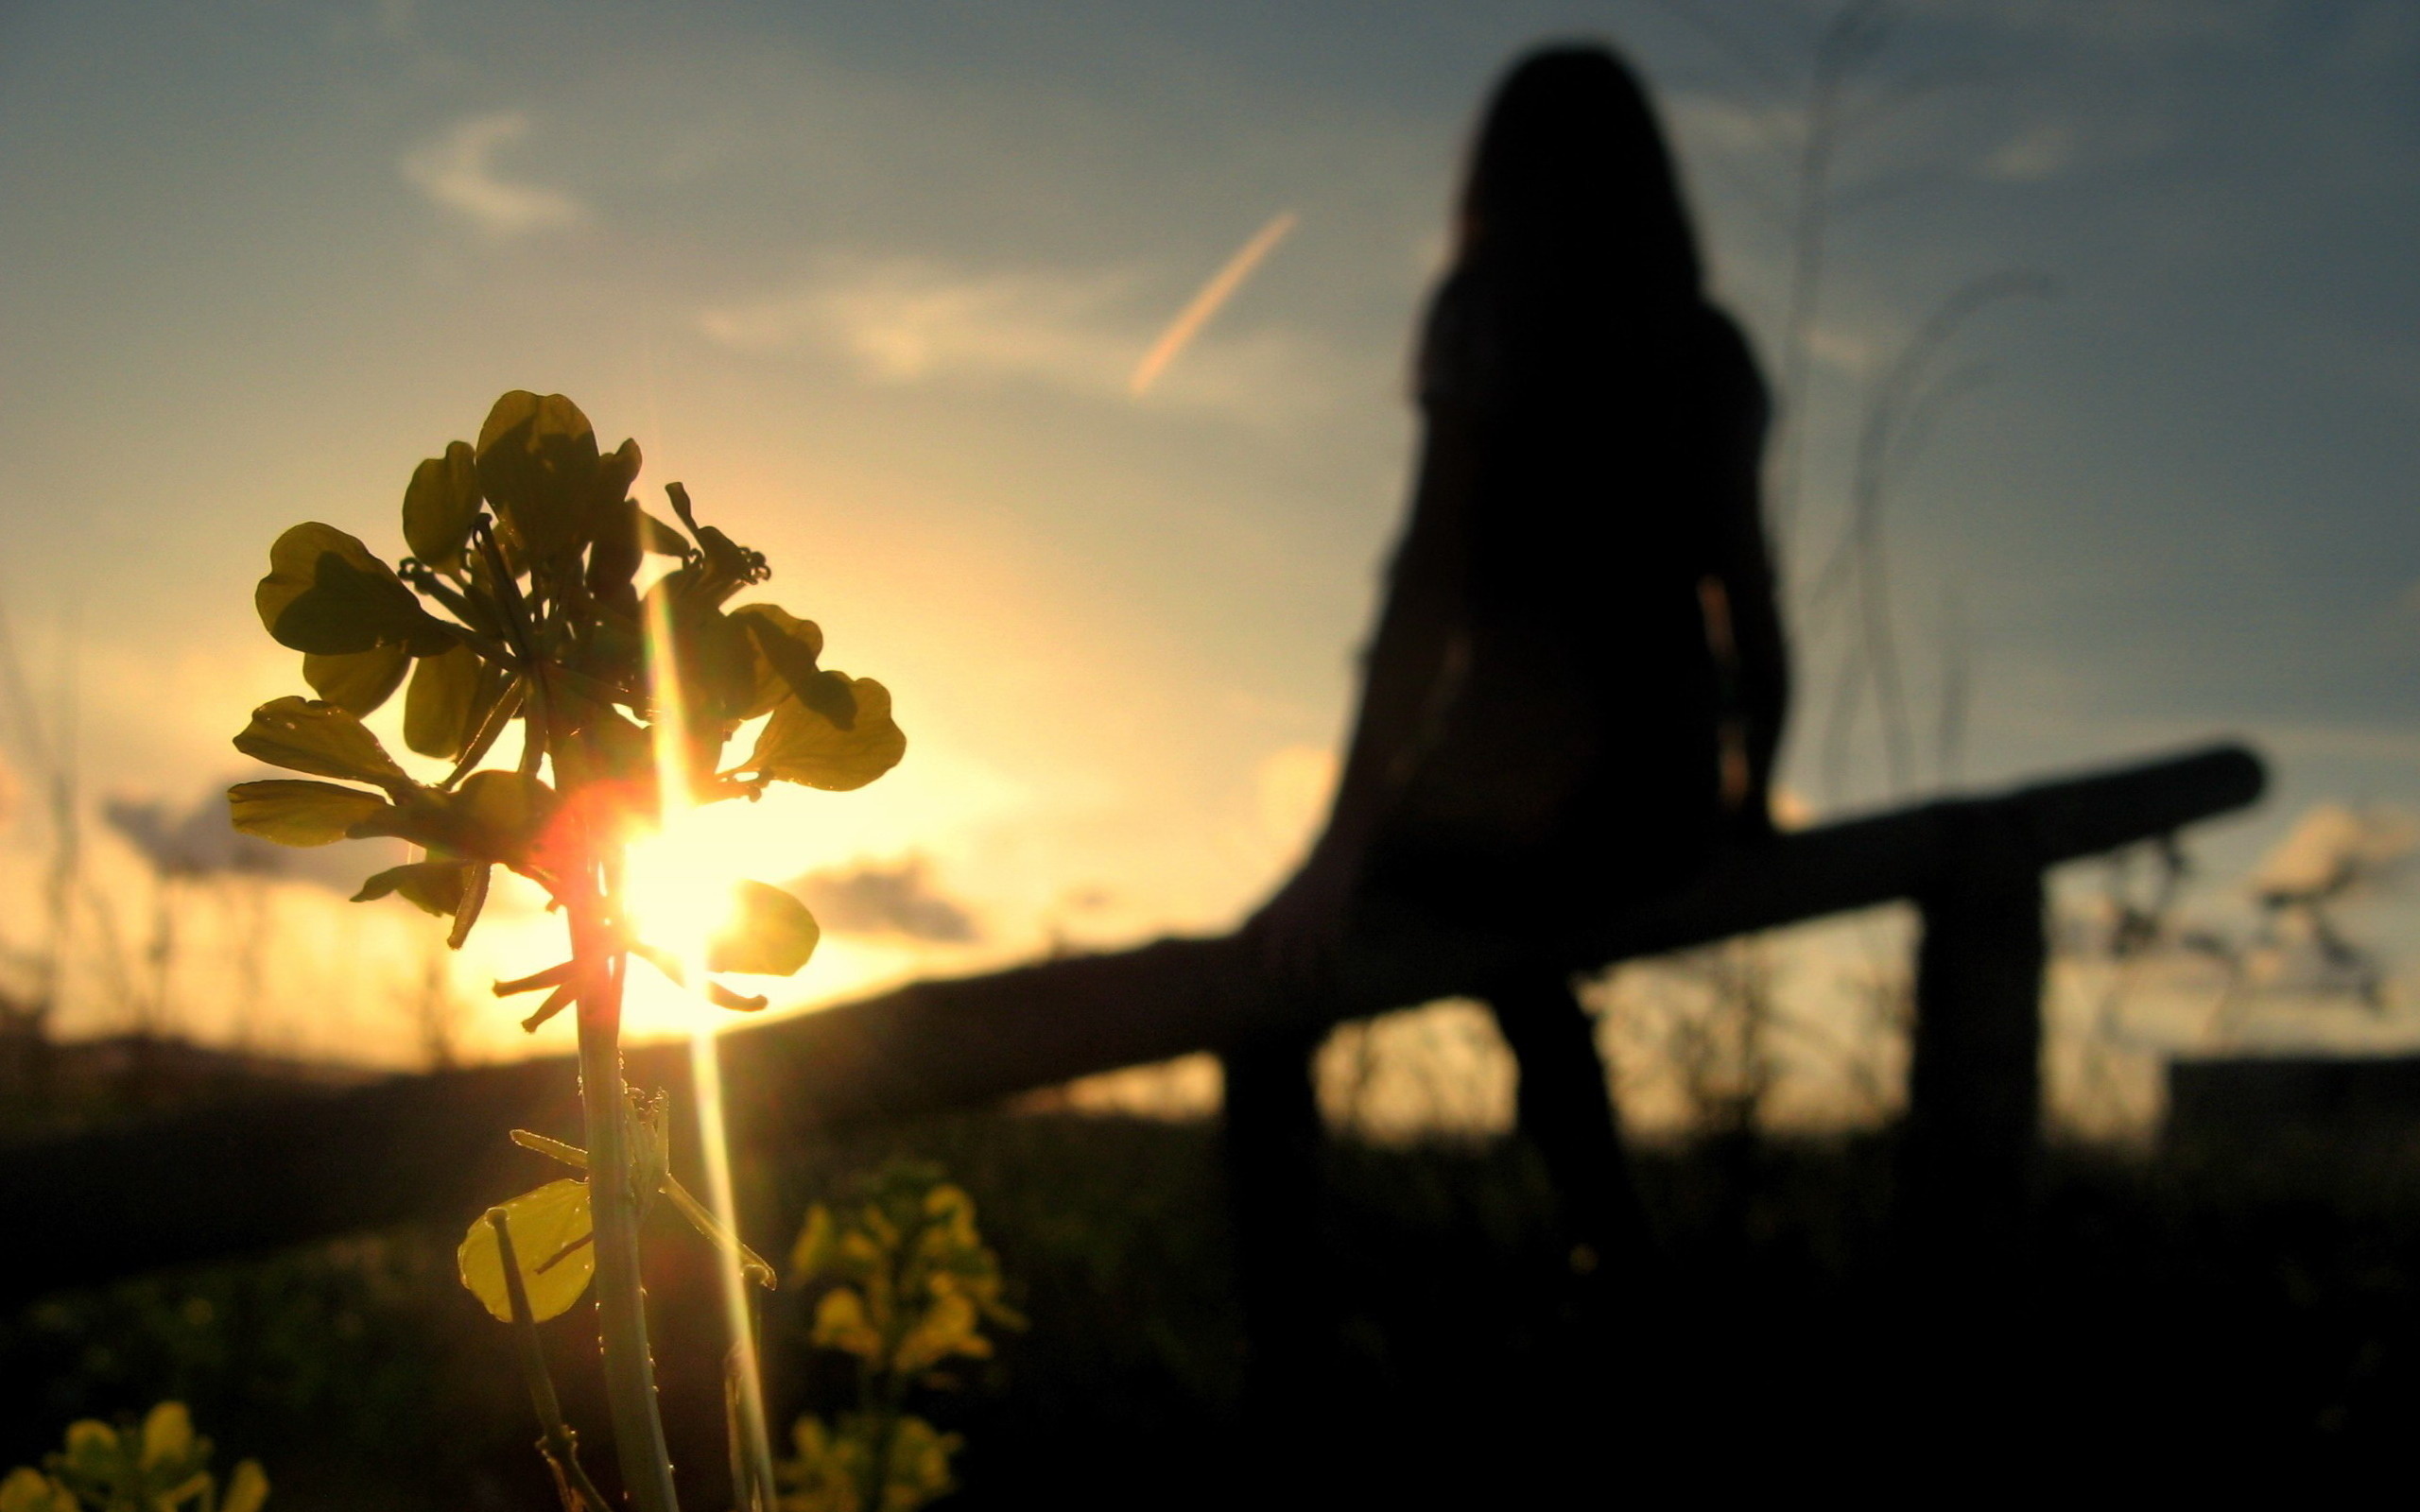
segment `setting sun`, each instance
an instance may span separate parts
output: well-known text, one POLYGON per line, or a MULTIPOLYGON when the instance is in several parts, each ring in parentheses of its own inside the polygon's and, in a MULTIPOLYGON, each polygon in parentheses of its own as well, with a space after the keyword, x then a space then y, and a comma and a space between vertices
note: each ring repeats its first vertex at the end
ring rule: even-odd
POLYGON ((657 832, 631 842, 626 852, 627 901, 637 937, 677 960, 689 974, 693 990, 699 986, 710 940, 736 921, 736 886, 742 879, 732 868, 730 847, 717 838, 702 811, 690 811, 657 832))

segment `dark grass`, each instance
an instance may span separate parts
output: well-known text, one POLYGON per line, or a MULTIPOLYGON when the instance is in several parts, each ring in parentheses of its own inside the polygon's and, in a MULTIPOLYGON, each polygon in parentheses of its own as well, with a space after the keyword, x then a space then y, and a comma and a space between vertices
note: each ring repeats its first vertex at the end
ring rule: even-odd
MULTIPOLYGON (((1989 1292, 1958 1274, 1913 1279, 1888 1243, 1889 1152, 1881 1138, 1650 1146, 1639 1177, 1668 1262, 1634 1305, 1670 1327, 1680 1354, 1663 1358, 1572 1329, 1544 1178, 1517 1143, 1332 1151, 1336 1221, 1322 1251, 1305 1244, 1305 1273, 1332 1276, 1340 1317, 1311 1438, 1374 1497, 1415 1502, 1507 1485, 1505 1465, 1544 1454, 1599 1467, 1607 1500, 1651 1480, 1874 1486, 1906 1470, 1948 1424, 1987 1429, 1962 1476, 2106 1477, 2112 1465, 2170 1480, 2208 1473, 2342 1474, 2400 1451, 2420 1420, 2420 1145, 2377 1136, 2287 1139, 2195 1154, 2052 1150, 2031 1240, 1989 1292), (1626 1378, 1651 1411, 1559 1412, 1592 1382, 1626 1378), (1910 1312, 1907 1299, 1928 1281, 1957 1308, 1910 1312)), ((849 1138, 746 1163, 746 1199, 779 1245, 807 1203, 895 1152, 938 1159, 971 1190, 1031 1327, 921 1407, 968 1438, 959 1504, 1189 1505, 1270 1499, 1238 1403, 1243 1360, 1211 1127, 990 1111, 849 1138)), ((406 1229, 256 1262, 49 1297, 0 1325, 0 1467, 35 1457, 72 1417, 133 1414, 164 1396, 187 1400, 222 1452, 267 1462, 280 1510, 548 1506, 508 1338, 453 1281, 454 1232, 406 1229)), ((659 1355, 680 1463, 702 1491, 721 1479, 707 1276, 700 1252, 667 1228, 652 1258, 659 1355)), ((784 1295, 765 1322, 777 1415, 832 1401, 844 1378, 802 1349, 800 1299, 784 1295)), ((549 1328, 559 1383, 575 1423, 603 1422, 578 1314, 549 1328)), ((600 1426, 588 1457, 608 1468, 600 1426)))

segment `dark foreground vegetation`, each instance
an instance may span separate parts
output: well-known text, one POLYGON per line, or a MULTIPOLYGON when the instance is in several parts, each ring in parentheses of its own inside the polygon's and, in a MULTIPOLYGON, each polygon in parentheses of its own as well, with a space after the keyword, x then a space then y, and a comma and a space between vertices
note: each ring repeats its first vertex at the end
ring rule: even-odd
MULTIPOLYGON (((2406 1442, 2420 1411, 2420 1142, 2375 1135, 2144 1155, 2053 1148, 2017 1295, 1967 1297, 1980 1325, 1908 1320, 1909 1280, 1885 1233, 1890 1161, 1883 1138, 1651 1145, 1640 1161, 1647 1204, 1667 1243, 1683 1358, 1659 1370, 1655 1431, 1621 1419, 1557 1425, 1574 1381, 1637 1371, 1619 1349, 1579 1349, 1559 1310, 1545 1176, 1517 1143, 1331 1151, 1338 1209, 1329 1240, 1344 1311, 1320 1433, 1352 1478, 1399 1504, 1515 1486, 1520 1466, 1573 1449, 1599 1467, 1609 1496, 1642 1479, 1878 1486, 1907 1471, 1917 1428, 1982 1418, 1998 1452, 1968 1464, 1973 1478, 2082 1474, 2110 1458, 2165 1476, 2253 1469, 2344 1472, 2406 1442)), ((972 1192, 1030 1326, 923 1409, 968 1440, 956 1505, 1224 1503, 1259 1475, 1237 1402, 1242 1363, 1212 1126, 992 1111, 837 1139, 747 1163, 742 1202, 769 1220, 752 1237, 777 1255, 804 1207, 899 1151, 942 1160, 972 1192)), ((521 1385, 494 1330, 452 1275, 459 1225, 360 1236, 313 1249, 43 1298, 0 1323, 0 1467, 35 1459, 72 1417, 132 1414, 165 1397, 185 1399, 226 1452, 267 1462, 280 1508, 536 1508, 549 1504, 521 1385)), ((721 1459, 715 1360, 689 1357, 680 1341, 713 1337, 703 1253, 665 1225, 649 1260, 670 1429, 683 1469, 721 1459)), ((766 1319, 777 1421, 838 1398, 844 1383, 804 1349, 801 1299, 782 1293, 766 1319)), ((603 1433, 585 1308, 549 1329, 572 1418, 603 1433)))

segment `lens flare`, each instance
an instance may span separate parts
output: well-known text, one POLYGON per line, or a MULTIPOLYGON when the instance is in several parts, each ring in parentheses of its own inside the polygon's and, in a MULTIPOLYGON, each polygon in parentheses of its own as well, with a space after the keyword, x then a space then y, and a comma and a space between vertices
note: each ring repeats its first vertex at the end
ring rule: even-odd
MULTIPOLYGON (((648 598, 647 648, 653 710, 651 735, 659 784, 657 831, 631 843, 625 854, 625 896, 639 936, 678 960, 696 1006, 690 1041, 692 1078, 708 1206, 727 1234, 739 1234, 725 1125, 717 1028, 727 1015, 702 999, 709 945, 717 933, 734 920, 736 878, 703 826, 686 779, 686 720, 666 593, 653 593, 648 598)), ((772 1482, 752 1304, 736 1250, 721 1250, 717 1271, 731 1342, 727 1362, 728 1401, 752 1475, 769 1495, 772 1482)))
POLYGON ((694 983, 699 982, 712 939, 735 921, 736 881, 707 828, 695 820, 692 813, 664 814, 655 832, 637 838, 626 848, 625 902, 638 937, 678 961, 694 983))

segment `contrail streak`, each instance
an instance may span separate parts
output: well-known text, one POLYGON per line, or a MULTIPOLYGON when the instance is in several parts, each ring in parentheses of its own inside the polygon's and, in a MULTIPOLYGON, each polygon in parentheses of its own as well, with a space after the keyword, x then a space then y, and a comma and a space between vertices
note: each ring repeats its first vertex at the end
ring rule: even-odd
POLYGON ((1274 216, 1234 254, 1178 314, 1138 363, 1130 379, 1130 392, 1136 397, 1144 395, 1162 373, 1295 226, 1298 216, 1289 210, 1274 216))

